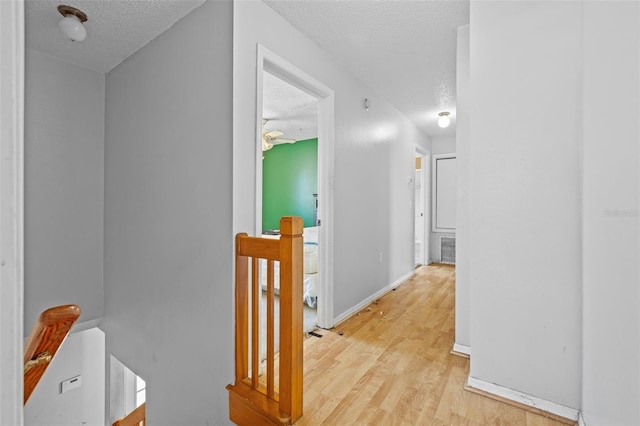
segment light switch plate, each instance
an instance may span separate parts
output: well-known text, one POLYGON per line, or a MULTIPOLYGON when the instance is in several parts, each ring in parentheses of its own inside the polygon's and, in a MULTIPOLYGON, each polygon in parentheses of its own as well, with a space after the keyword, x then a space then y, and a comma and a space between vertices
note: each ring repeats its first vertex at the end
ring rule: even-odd
POLYGON ((81 374, 72 378, 66 380, 60 383, 60 392, 61 394, 73 389, 76 388, 80 387, 82 384, 81 374))

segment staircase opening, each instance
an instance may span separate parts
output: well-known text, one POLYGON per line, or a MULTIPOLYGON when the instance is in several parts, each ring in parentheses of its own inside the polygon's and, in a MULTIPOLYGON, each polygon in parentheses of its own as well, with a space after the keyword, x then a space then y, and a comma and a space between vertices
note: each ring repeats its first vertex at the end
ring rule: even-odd
POLYGON ((141 406, 146 402, 146 384, 145 380, 134 372, 112 355, 110 356, 110 392, 109 423, 110 425, 125 417, 141 406))

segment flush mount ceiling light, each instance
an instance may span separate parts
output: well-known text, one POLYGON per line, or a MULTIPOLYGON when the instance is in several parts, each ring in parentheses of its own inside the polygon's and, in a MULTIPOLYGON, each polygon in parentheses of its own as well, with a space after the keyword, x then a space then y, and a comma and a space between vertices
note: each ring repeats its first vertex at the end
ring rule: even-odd
POLYGON ((87 17, 85 13, 71 6, 61 5, 57 9, 63 17, 58 24, 60 30, 65 36, 73 41, 81 42, 86 39, 87 33, 86 29, 82 23, 87 21, 87 17))
POLYGON ((448 127, 450 123, 450 116, 449 118, 450 113, 448 112, 440 112, 439 115, 438 123, 439 127, 444 128, 448 127))

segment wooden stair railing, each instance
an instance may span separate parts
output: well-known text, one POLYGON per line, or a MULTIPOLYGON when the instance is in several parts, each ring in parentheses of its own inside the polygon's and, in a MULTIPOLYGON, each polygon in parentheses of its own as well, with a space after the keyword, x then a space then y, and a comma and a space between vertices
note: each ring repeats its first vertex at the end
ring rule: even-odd
POLYGON ((28 338, 24 348, 24 386, 23 403, 26 403, 36 386, 72 327, 80 315, 80 308, 76 305, 62 305, 45 310, 39 317, 28 338))
POLYGON ((143 403, 125 417, 114 422, 111 426, 145 426, 146 422, 146 403, 143 403))
POLYGON ((303 400, 303 241, 303 222, 301 218, 289 216, 280 219, 280 240, 252 237, 243 233, 236 235, 235 342, 235 383, 228 386, 230 419, 239 426, 269 425, 290 425, 302 416, 303 400), (266 364, 265 373, 261 380, 259 352, 260 318, 259 308, 262 290, 259 279, 259 259, 266 259, 267 268, 266 343, 266 364), (274 261, 280 261, 279 310, 279 339, 280 343, 278 377, 275 376, 275 318, 274 261), (249 258, 251 258, 251 285, 249 285, 249 258))

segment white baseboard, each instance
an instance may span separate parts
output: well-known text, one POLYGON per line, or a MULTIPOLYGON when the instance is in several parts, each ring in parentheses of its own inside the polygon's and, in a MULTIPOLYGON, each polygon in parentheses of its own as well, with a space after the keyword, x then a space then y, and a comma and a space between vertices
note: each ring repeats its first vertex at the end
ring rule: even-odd
POLYGON ((470 356, 471 354, 471 350, 470 346, 454 343, 453 346, 453 351, 458 353, 463 354, 470 356))
POLYGON ((358 312, 374 301, 378 299, 390 291, 394 288, 398 286, 408 279, 412 277, 416 272, 412 271, 382 289, 359 303, 336 317, 335 317, 333 321, 334 327, 340 323, 358 312))
POLYGON ((586 426, 586 422, 585 422, 581 411, 578 416, 578 426, 586 426))
POLYGON ((514 390, 475 378, 468 376, 467 386, 507 399, 556 415, 572 420, 577 421, 579 417, 579 411, 575 409, 553 402, 549 401, 514 390))

